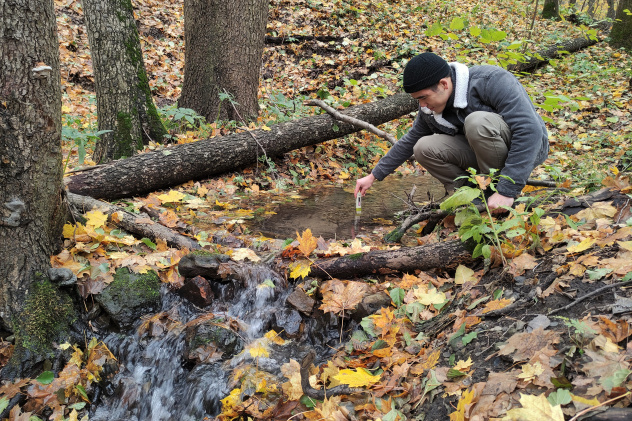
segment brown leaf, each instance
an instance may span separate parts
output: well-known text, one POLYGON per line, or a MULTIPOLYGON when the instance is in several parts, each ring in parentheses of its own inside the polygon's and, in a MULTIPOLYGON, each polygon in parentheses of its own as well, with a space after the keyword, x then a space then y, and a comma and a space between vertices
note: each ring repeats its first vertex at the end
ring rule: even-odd
POLYGON ((496 396, 502 393, 510 394, 516 389, 518 382, 516 377, 518 370, 514 370, 510 372, 497 373, 495 372, 490 373, 488 379, 482 392, 482 395, 491 395, 496 396))
POLYGON ((587 349, 585 351, 586 355, 592 359, 592 362, 585 364, 582 369, 588 375, 594 377, 605 377, 612 376, 616 371, 628 368, 628 364, 625 360, 625 355, 609 352, 597 352, 587 349))
POLYGON ((560 339, 559 335, 553 331, 544 331, 541 327, 532 332, 518 333, 514 334, 504 346, 498 351, 499 355, 509 355, 515 352, 513 356, 513 362, 529 360, 539 353, 544 352, 550 355, 554 355, 556 351, 549 348, 550 345, 559 343, 560 339))
POLYGON ((620 342, 625 339, 632 334, 632 330, 628 322, 624 320, 619 320, 615 323, 610 320, 604 316, 599 316, 599 326, 603 335, 609 338, 615 343, 620 342))
POLYGON ((323 303, 319 308, 326 312, 333 312, 337 314, 341 313, 346 310, 354 309, 362 300, 368 291, 368 286, 362 282, 349 282, 345 285, 341 280, 334 279, 324 283, 321 287, 321 292, 323 295, 323 303))

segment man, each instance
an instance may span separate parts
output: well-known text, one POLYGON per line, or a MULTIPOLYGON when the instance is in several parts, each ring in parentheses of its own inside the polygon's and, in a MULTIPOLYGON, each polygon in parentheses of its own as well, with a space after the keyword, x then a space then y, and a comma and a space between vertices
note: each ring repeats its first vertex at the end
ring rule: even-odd
POLYGON ((488 205, 490 209, 511 205, 520 193, 533 169, 545 160, 549 150, 547 129, 542 119, 537 113, 525 89, 511 73, 499 67, 487 65, 468 67, 460 63, 449 63, 429 51, 416 56, 406 65, 403 77, 403 89, 419 102, 419 112, 409 132, 400 139, 378 163, 369 175, 356 181, 355 195, 364 195, 375 180, 381 181, 413 154, 416 160, 433 176, 444 184, 446 192, 450 193, 461 184, 456 178, 469 174, 466 170, 471 167, 482 173, 488 173, 491 168, 499 169, 501 174, 512 179, 500 178, 496 186, 497 192, 488 198, 488 205))

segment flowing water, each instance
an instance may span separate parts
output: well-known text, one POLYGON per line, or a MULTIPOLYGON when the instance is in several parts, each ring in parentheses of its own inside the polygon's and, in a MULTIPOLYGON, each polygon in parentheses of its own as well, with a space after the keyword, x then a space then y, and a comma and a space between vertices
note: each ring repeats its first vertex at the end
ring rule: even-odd
MULTIPOLYGON (((263 336, 270 327, 276 312, 285 308, 285 301, 292 289, 278 274, 264 265, 244 265, 239 267, 235 279, 226 284, 214 284, 215 301, 204 313, 164 287, 162 311, 167 313, 172 327, 163 333, 152 336, 135 332, 111 334, 104 340, 119 362, 119 370, 96 401, 90 419, 94 421, 164 421, 168 420, 197 421, 217 415, 221 409, 221 400, 229 394, 233 386, 229 386, 231 370, 249 358, 249 354, 243 352, 227 361, 194 365, 185 358, 186 338, 185 324, 208 312, 236 321, 240 327, 240 334, 247 343, 263 336), (274 284, 274 288, 260 286, 270 281, 274 284)), ((391 177, 374 185, 362 203, 361 228, 358 228, 353 193, 341 188, 321 187, 302 193, 305 198, 299 202, 278 206, 273 217, 258 222, 252 227, 277 238, 292 237, 298 231, 309 228, 317 235, 348 238, 363 229, 370 229, 373 218, 387 218, 406 207, 403 201, 394 196, 406 199, 406 195, 416 184, 418 197, 424 199, 427 191, 439 198, 443 192, 442 187, 428 177, 391 177)), ((340 324, 339 318, 326 314, 321 317, 311 317, 304 321, 306 327, 301 337, 288 347, 272 347, 269 357, 256 359, 257 367, 278 376, 282 365, 291 358, 300 361, 310 347, 315 349, 321 361, 326 359, 339 344, 340 324)), ((347 321, 345 328, 351 328, 347 321)))

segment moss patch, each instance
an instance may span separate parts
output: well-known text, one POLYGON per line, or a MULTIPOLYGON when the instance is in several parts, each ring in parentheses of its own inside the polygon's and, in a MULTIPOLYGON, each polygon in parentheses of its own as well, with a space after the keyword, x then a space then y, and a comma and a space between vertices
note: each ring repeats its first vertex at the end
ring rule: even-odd
POLYGON ((18 319, 14 321, 16 340, 16 354, 22 348, 30 351, 34 354, 47 357, 53 355, 52 343, 67 333, 69 327, 76 319, 76 314, 73 307, 71 298, 66 294, 58 290, 49 280, 36 280, 26 298, 23 312, 18 319))
POLYGON ((116 272, 113 282, 95 298, 118 325, 122 327, 128 327, 142 315, 157 311, 160 305, 160 290, 161 282, 158 276, 155 272, 151 271, 145 274, 136 274, 131 272, 126 268, 119 268, 116 272))

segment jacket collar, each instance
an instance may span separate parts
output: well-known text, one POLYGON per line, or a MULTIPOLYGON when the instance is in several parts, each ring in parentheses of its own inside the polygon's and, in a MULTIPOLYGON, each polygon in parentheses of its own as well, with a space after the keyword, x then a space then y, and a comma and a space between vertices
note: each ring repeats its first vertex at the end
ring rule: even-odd
MULTIPOLYGON (((451 62, 450 65, 454 72, 456 81, 454 85, 455 94, 453 107, 463 109, 468 106, 467 97, 469 82, 469 68, 464 64, 456 62, 451 62)), ((457 128, 442 117, 442 113, 437 114, 425 107, 420 107, 420 110, 424 113, 433 116, 437 123, 455 130, 457 128)))

